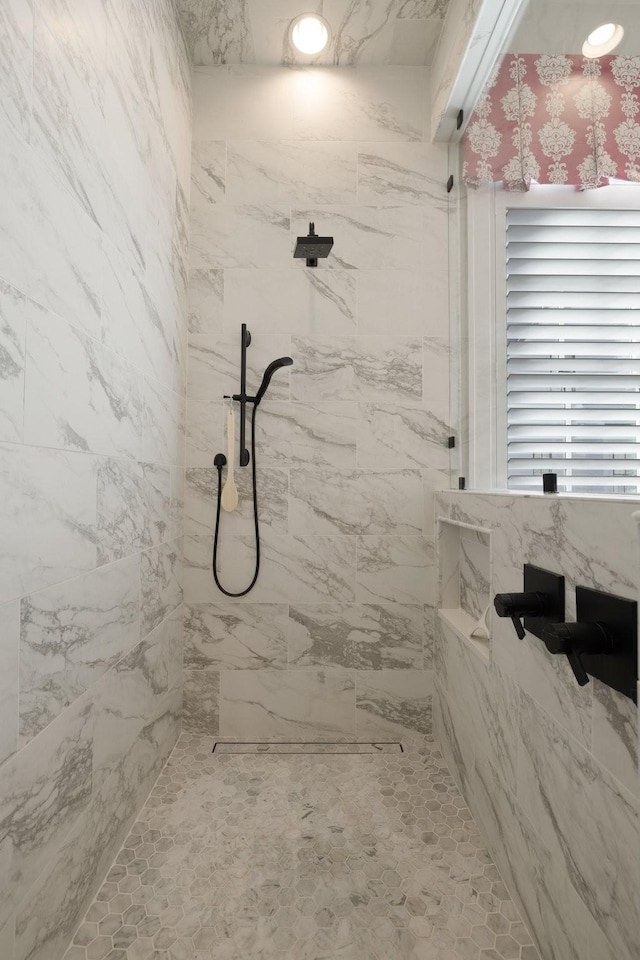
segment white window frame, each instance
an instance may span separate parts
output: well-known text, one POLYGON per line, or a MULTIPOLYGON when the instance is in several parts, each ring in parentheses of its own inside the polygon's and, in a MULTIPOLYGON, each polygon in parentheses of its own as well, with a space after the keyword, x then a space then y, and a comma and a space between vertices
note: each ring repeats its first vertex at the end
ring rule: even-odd
POLYGON ((467 191, 468 315, 468 385, 469 411, 468 488, 478 490, 507 490, 506 283, 505 256, 507 208, 582 208, 620 210, 640 209, 640 183, 618 183, 593 190, 580 191, 571 186, 532 185, 528 193, 515 193, 503 190, 500 184, 467 191))

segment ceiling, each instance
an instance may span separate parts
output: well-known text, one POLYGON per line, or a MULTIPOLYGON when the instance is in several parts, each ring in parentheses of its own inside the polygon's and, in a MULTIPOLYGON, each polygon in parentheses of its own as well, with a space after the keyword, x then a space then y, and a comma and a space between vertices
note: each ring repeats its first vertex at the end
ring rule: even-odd
POLYGON ((325 65, 429 65, 432 60, 449 0, 175 0, 193 65, 231 64, 278 64, 313 63, 325 65), (303 13, 321 13, 330 25, 332 36, 328 50, 313 58, 297 55, 288 38, 288 27, 293 19, 303 13))
POLYGON ((526 54, 531 53, 558 54, 581 54, 582 45, 588 34, 598 26, 607 22, 620 23, 625 29, 625 35, 614 54, 636 55, 640 47, 640 3, 636 0, 603 0, 599 3, 592 0, 569 0, 565 3, 557 0, 530 0, 516 33, 508 45, 509 52, 526 54))

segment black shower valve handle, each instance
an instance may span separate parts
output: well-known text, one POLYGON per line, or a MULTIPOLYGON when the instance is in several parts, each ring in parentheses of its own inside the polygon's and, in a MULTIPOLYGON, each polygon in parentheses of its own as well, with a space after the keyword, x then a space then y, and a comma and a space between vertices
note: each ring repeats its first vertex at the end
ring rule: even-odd
POLYGON ((566 655, 575 677, 580 686, 585 686, 590 680, 581 658, 581 654, 604 654, 611 651, 613 644, 611 636, 605 624, 597 622, 550 623, 543 637, 543 642, 551 654, 562 654, 566 655))
POLYGON ((494 598, 494 606, 499 617, 511 619, 518 637, 521 640, 525 638, 525 630, 521 619, 526 616, 540 617, 546 612, 548 605, 548 599, 545 594, 537 592, 515 593, 497 594, 494 598))

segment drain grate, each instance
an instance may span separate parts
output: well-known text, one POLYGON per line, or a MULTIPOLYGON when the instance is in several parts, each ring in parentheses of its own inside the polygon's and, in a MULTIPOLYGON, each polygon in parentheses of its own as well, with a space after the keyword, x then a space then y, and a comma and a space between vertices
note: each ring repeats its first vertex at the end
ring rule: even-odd
POLYGON ((212 753, 221 754, 294 754, 311 755, 318 754, 353 755, 403 753, 402 743, 396 742, 374 742, 364 743, 342 742, 245 742, 239 743, 215 742, 212 753))

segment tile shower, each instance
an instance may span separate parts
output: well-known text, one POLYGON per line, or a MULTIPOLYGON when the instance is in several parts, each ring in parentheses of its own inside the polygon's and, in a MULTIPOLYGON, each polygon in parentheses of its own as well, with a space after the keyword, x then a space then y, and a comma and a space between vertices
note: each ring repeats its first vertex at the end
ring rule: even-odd
MULTIPOLYGON (((301 69, 225 63, 200 37, 205 64, 193 67, 171 0, 6 0, 0 12, 0 478, 3 540, 0 563, 0 960, 283 960, 327 957, 366 960, 632 960, 638 954, 639 816, 636 707, 598 684, 583 690, 529 638, 522 644, 498 621, 485 645, 472 644, 436 612, 440 601, 437 560, 465 615, 477 620, 490 592, 519 588, 523 559, 564 570, 572 588, 578 581, 636 597, 638 575, 632 507, 449 493, 449 453, 446 147, 430 142, 466 38, 448 21, 432 68, 354 66, 346 45, 336 60, 348 69, 301 69), (291 354, 295 366, 278 374, 257 418, 264 573, 249 598, 231 602, 215 592, 210 569, 215 497, 213 455, 223 448, 223 394, 237 390, 240 323, 251 327, 250 386, 273 356, 291 354), (236 755, 235 740, 402 741, 404 753, 236 755), (332 257, 314 271, 290 258, 294 240, 311 222, 336 240, 332 257), (582 809, 563 810, 567 798, 588 798, 582 809), (218 738, 230 752, 210 754, 218 738)), ((239 470, 241 508, 223 519, 221 576, 234 588, 254 563, 247 470, 239 470)), ((416 29, 409 10, 432 32, 445 4, 401 4, 398 29, 416 29)), ((225 57, 250 51, 237 19, 226 24, 225 57)), ((469 3, 451 4, 467 31, 469 3)))

